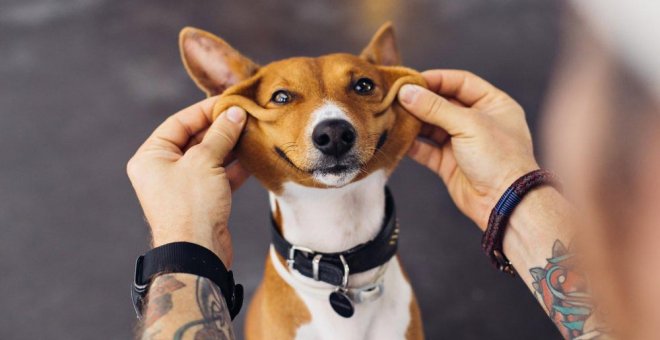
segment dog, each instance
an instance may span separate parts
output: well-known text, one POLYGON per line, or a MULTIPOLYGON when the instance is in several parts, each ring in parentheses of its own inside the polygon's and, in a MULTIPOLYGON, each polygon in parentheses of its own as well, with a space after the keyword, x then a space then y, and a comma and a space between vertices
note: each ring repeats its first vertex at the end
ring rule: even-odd
POLYGON ((419 132, 422 123, 406 112, 395 99, 398 90, 405 82, 427 86, 419 72, 401 66, 392 25, 387 23, 380 28, 360 55, 340 53, 311 58, 299 57, 286 59, 259 66, 213 34, 189 26, 181 31, 179 42, 182 59, 188 74, 207 96, 220 96, 214 108, 214 118, 232 105, 240 106, 249 113, 245 128, 236 148, 237 156, 243 166, 256 177, 269 192, 272 214, 273 243, 266 260, 263 280, 252 299, 247 315, 245 333, 247 339, 424 339, 418 303, 396 252, 399 227, 395 220, 392 197, 386 189, 386 181, 419 132))

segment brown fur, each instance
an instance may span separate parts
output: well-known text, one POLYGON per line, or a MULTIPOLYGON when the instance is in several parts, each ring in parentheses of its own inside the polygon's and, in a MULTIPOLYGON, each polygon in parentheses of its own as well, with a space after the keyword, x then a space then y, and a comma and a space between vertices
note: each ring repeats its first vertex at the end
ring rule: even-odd
MULTIPOLYGON (((311 321, 311 316, 305 305, 292 288, 278 274, 272 264, 270 256, 266 258, 266 262, 263 281, 254 295, 246 318, 245 331, 246 339, 265 339, 282 340, 295 338, 296 330, 301 326, 311 321)), ((278 261, 285 262, 278 256, 278 261)))
MULTIPOLYGON (((214 110, 214 118, 231 105, 241 106, 249 113, 248 122, 237 148, 239 161, 269 190, 279 194, 283 183, 291 181, 307 186, 324 187, 313 179, 305 156, 308 149, 314 147, 304 131, 311 113, 325 101, 331 101, 341 106, 350 117, 358 136, 356 145, 361 169, 360 174, 352 181, 357 181, 380 169, 391 172, 406 152, 419 131, 421 123, 402 108, 396 100, 398 89, 405 83, 426 84, 420 74, 413 70, 398 66, 400 62, 392 28, 389 23, 382 27, 359 56, 347 54, 332 54, 314 58, 291 58, 277 61, 261 67, 242 55, 221 39, 207 32, 191 28, 184 29, 180 36, 181 53, 186 69, 197 85, 209 96, 221 94, 214 110), (373 80, 376 86, 370 95, 358 95, 351 90, 351 84, 363 76, 373 80), (270 102, 272 93, 284 88, 293 94, 293 102, 283 105, 270 102), (378 151, 376 147, 379 138, 385 131, 389 137, 378 151), (277 154, 275 147, 282 149, 293 165, 277 154)), ((251 339, 290 339, 294 337, 296 328, 310 321, 311 315, 294 290, 279 277, 268 258, 263 281, 253 299, 246 320, 246 338, 251 339)), ((413 298, 410 309, 412 319, 406 335, 408 339, 422 339, 423 334, 417 301, 413 298)), ((274 216, 282 219, 277 208, 274 216)))
POLYGON ((410 304, 410 310, 411 320, 406 333, 406 340, 420 340, 424 339, 424 332, 422 322, 420 309, 416 297, 413 293, 413 298, 410 304))
MULTIPOLYGON (((407 340, 420 340, 425 339, 420 308, 415 294, 413 290, 412 299, 409 306, 411 320, 405 335, 407 340)), ((407 272, 402 268, 403 274, 406 281, 410 284, 410 279, 407 272)), ((401 261, 400 257, 397 253, 397 258, 401 264, 401 261)))
POLYGON ((355 180, 359 180, 378 169, 392 170, 406 152, 420 128, 419 121, 406 112, 397 102, 392 102, 382 114, 380 108, 388 93, 395 94, 399 87, 393 87, 399 78, 413 75, 412 70, 396 67, 377 67, 360 58, 346 54, 335 54, 316 58, 292 58, 265 66, 252 78, 227 90, 221 97, 217 105, 223 109, 233 104, 234 95, 239 94, 244 98, 250 96, 258 106, 277 111, 275 121, 258 120, 258 113, 253 111, 238 147, 238 156, 244 166, 261 181, 268 190, 278 193, 283 182, 292 181, 308 186, 323 187, 312 179, 305 158, 306 150, 314 147, 303 131, 310 115, 321 103, 320 98, 331 100, 343 106, 352 120, 358 135, 364 139, 358 143, 362 173, 355 180), (287 89, 298 94, 299 100, 283 107, 277 107, 269 101, 270 95, 280 87, 281 78, 271 74, 286 74, 287 89), (375 93, 367 98, 346 90, 355 73, 372 78, 378 84, 375 93), (374 150, 379 137, 384 131, 388 131, 388 140, 379 151, 374 150), (279 147, 295 165, 295 168, 276 154, 275 147, 279 147), (319 78, 319 82, 307 80, 319 78))

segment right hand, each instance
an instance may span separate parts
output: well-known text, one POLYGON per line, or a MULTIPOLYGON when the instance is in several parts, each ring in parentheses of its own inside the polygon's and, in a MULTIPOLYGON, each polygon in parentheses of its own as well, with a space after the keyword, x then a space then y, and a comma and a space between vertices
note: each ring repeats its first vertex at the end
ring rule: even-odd
POLYGON ((185 241, 202 245, 215 253, 229 269, 233 256, 232 244, 227 221, 231 210, 231 195, 250 175, 233 156, 232 150, 238 140, 246 121, 246 112, 242 109, 233 106, 211 123, 212 111, 217 98, 208 98, 171 116, 155 130, 126 165, 129 177, 137 195, 152 233, 154 247, 173 242, 185 241))
POLYGON ((452 70, 432 70, 422 73, 430 89, 412 85, 404 85, 399 92, 399 100, 405 109, 424 122, 420 135, 424 140, 416 139, 408 153, 414 160, 430 169, 442 178, 453 200, 460 210, 477 224, 482 230, 486 229, 490 212, 506 189, 519 177, 539 167, 534 156, 531 136, 522 107, 505 93, 482 79, 466 71, 452 70))

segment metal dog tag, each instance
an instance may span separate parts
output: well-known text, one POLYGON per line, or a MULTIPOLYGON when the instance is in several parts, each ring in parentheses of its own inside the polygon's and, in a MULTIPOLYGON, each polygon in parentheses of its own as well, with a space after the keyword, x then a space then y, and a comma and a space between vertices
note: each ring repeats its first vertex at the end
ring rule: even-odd
POLYGON ((340 289, 339 289, 330 294, 329 299, 330 304, 336 313, 345 318, 350 318, 354 313, 354 307, 353 303, 346 293, 340 289))

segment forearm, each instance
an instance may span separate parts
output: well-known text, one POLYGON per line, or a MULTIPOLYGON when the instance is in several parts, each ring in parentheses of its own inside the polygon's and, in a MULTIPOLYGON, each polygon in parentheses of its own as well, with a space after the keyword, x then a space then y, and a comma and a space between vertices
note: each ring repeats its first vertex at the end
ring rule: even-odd
POLYGON ((234 339, 233 329, 230 316, 225 301, 219 288, 212 282, 206 278, 188 274, 165 274, 154 279, 149 291, 145 317, 141 326, 141 339, 193 339, 197 338, 212 339, 234 339))
POLYGON ((571 244, 575 231, 570 222, 570 207, 564 198, 553 187, 543 187, 529 193, 514 211, 504 238, 503 249, 516 269, 521 278, 528 286, 565 338, 572 339, 582 336, 586 339, 602 338, 598 335, 602 332, 597 324, 593 305, 589 298, 585 275, 576 266, 576 261, 571 244))

